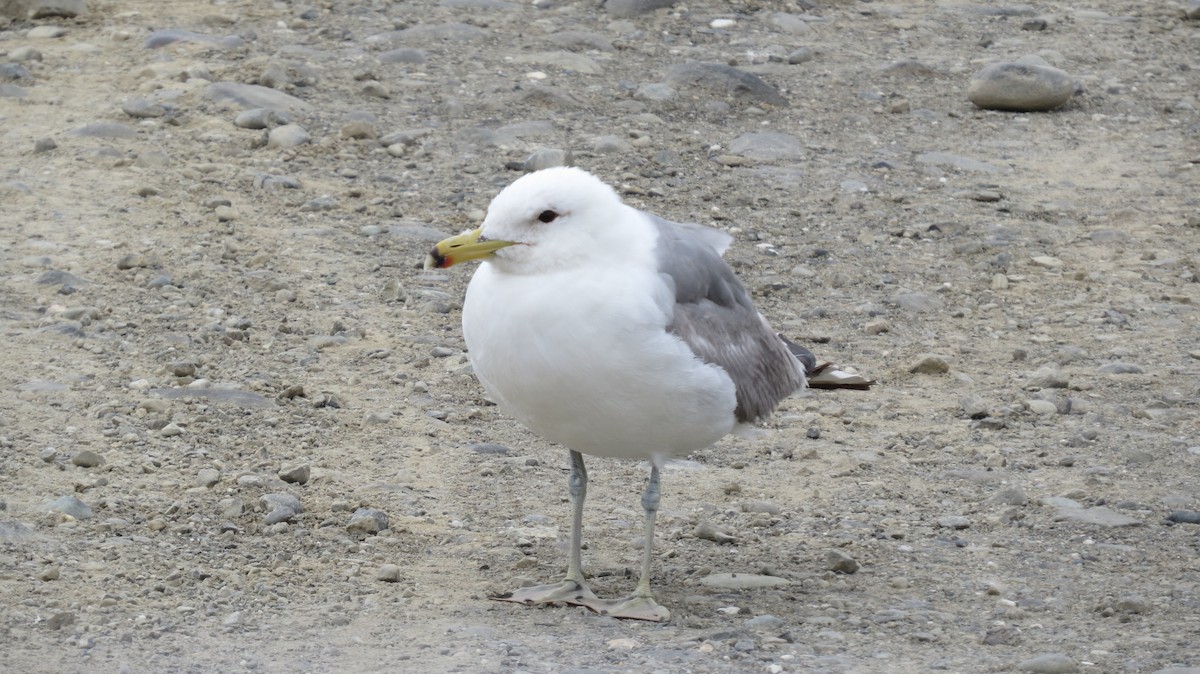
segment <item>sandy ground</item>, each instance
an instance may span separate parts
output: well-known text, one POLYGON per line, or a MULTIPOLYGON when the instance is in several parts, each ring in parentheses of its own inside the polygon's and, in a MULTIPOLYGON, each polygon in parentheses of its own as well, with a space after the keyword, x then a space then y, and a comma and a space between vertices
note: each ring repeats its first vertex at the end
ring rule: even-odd
MULTIPOLYGON (((13 23, 0 37, 0 330, 0 669, 15 672, 401 671, 526 672, 1144 672, 1200 670, 1200 524, 1172 523, 1200 509, 1198 262, 1200 254, 1200 27, 1170 2, 1108 1, 1036 3, 691 2, 628 17, 589 1, 109 2, 77 18, 13 23), (529 608, 487 600, 489 594, 562 574, 567 530, 566 453, 523 429, 487 400, 466 362, 458 311, 470 268, 424 273, 418 266, 432 240, 478 223, 491 197, 544 149, 563 149, 641 208, 734 232, 730 260, 776 328, 881 382, 870 392, 802 392, 787 400, 756 439, 730 438, 667 469, 653 583, 674 617, 664 625, 615 621, 575 608, 529 608), (983 112, 965 99, 968 78, 986 63, 1035 54, 1080 81, 1074 100, 1051 114, 983 112), (303 128, 310 142, 289 146, 238 115, 259 105, 220 97, 226 82, 272 86, 255 92, 303 128), (665 82, 674 64, 730 64, 759 77, 768 90, 665 82), (29 35, 34 25, 63 27, 60 37, 29 35)), ((592 459, 584 560, 598 593, 616 597, 635 584, 646 465, 592 459)))

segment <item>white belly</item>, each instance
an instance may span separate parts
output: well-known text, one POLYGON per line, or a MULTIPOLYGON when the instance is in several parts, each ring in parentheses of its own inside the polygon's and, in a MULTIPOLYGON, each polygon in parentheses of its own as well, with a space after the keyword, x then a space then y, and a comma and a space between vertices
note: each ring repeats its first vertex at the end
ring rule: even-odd
POLYGON ((581 452, 599 456, 645 459, 685 454, 710 445, 733 429, 736 398, 733 381, 719 368, 697 360, 683 341, 664 331, 668 318, 662 302, 674 299, 645 294, 646 284, 662 285, 655 274, 621 269, 519 276, 501 273, 485 262, 475 273, 464 301, 463 328, 473 367, 482 384, 504 409, 542 437, 581 452))

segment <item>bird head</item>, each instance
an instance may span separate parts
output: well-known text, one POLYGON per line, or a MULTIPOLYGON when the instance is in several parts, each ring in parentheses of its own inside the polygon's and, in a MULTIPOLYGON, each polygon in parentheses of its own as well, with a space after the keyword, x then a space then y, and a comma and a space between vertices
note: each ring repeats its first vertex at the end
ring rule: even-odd
POLYGON ((527 174, 510 184, 493 199, 481 227, 441 241, 433 248, 425 262, 426 268, 443 268, 474 259, 488 260, 507 272, 530 273, 577 264, 613 248, 606 244, 621 234, 611 225, 619 219, 619 209, 626 208, 612 189, 590 173, 578 168, 556 167, 527 174))

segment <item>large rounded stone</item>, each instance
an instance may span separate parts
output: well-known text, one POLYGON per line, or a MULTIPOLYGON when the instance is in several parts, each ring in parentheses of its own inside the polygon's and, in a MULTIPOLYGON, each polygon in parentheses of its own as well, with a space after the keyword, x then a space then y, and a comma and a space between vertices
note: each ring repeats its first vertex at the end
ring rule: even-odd
POLYGON ((982 109, 1023 112, 1046 111, 1061 106, 1071 98, 1075 89, 1075 82, 1068 73, 1052 66, 1015 62, 1002 62, 987 65, 972 77, 967 93, 969 100, 982 109))

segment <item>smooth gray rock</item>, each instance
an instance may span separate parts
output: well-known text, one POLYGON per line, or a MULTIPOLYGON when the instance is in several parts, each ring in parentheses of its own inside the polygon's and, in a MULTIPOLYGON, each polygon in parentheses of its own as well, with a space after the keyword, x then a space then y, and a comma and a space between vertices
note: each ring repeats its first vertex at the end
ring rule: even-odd
POLYGON ((76 466, 87 468, 102 466, 105 462, 105 458, 99 453, 89 449, 84 449, 79 452, 72 458, 71 463, 76 466))
POLYGON ((254 108, 264 108, 294 112, 307 111, 313 109, 310 104, 296 97, 268 87, 257 85, 225 81, 212 83, 205 88, 204 96, 210 100, 223 101, 228 101, 247 109, 254 108))
POLYGON ((995 173, 1007 171, 1004 168, 981 161, 945 152, 932 151, 920 154, 915 158, 918 163, 942 166, 948 166, 959 170, 988 173, 995 173))
POLYGON ((5 18, 11 20, 25 20, 30 18, 31 12, 37 3, 37 0, 0 0, 0 18, 5 18))
POLYGON ((1018 62, 1002 62, 987 65, 973 76, 968 87, 967 96, 972 103, 983 109, 1020 112, 1048 111, 1058 107, 1070 100, 1075 90, 1075 81, 1067 72, 1050 66, 1018 62))
POLYGON ((352 515, 347 525, 347 530, 353 533, 376 534, 388 528, 389 523, 387 514, 380 510, 371 508, 359 508, 352 515))
POLYGON ((755 589, 784 586, 792 584, 790 580, 778 577, 755 574, 733 573, 718 573, 706 576, 700 579, 700 584, 710 587, 721 589, 738 590, 755 589))
POLYGON ((273 400, 255 392, 226 388, 154 388, 149 390, 150 394, 160 397, 170 399, 191 398, 207 400, 213 402, 229 403, 239 407, 254 408, 274 408, 278 404, 273 400))
POLYGON ((524 160, 524 170, 531 172, 553 167, 566 166, 570 166, 573 160, 571 152, 558 148, 538 148, 524 160))
POLYGON ((234 120, 234 125, 242 128, 258 130, 271 128, 292 123, 292 117, 287 111, 264 108, 255 108, 239 113, 234 120))
POLYGON ((1017 665, 1017 670, 1037 674, 1069 674, 1079 671, 1078 666, 1073 659, 1062 653, 1048 653, 1023 661, 1017 665))
POLYGON ((730 143, 730 152, 742 156, 760 160, 799 160, 805 157, 805 148, 798 138, 790 134, 778 132, 752 132, 740 135, 730 143))
POLYGON ((787 55, 787 61, 789 64, 796 65, 804 63, 814 59, 816 54, 810 47, 801 47, 794 50, 787 55))
POLYGON ((1135 364, 1118 361, 1102 365, 1097 368, 1097 372, 1103 374, 1140 374, 1144 372, 1143 368, 1135 364))
POLYGON ((602 35, 592 32, 568 30, 555 33, 549 36, 549 41, 562 48, 573 51, 584 51, 591 50, 605 52, 614 52, 615 48, 611 41, 602 35))
POLYGON ((1089 508, 1075 508, 1067 507, 1059 508, 1058 513, 1059 519, 1074 521, 1086 524, 1092 524, 1107 527, 1117 527, 1138 526, 1143 525, 1142 521, 1115 511, 1103 506, 1098 506, 1089 508))
POLYGON ((33 8, 30 12, 30 18, 36 19, 53 18, 74 18, 87 12, 86 0, 35 0, 33 8))
POLYGON ((794 14, 783 12, 777 12, 771 15, 770 20, 772 24, 783 32, 795 35, 810 33, 812 29, 802 17, 794 14))
POLYGON ((694 88, 738 99, 784 107, 788 105, 787 99, 774 87, 752 73, 727 65, 715 63, 690 62, 675 65, 669 68, 663 82, 677 88, 694 88))
POLYGON ((67 29, 61 26, 47 25, 42 25, 29 29, 26 33, 26 37, 30 39, 55 39, 66 36, 68 32, 67 29))
POLYGON ((130 139, 137 138, 138 134, 134 128, 120 123, 100 122, 76 128, 65 134, 69 136, 114 139, 130 139))
POLYGON ((420 24, 402 30, 390 31, 369 36, 364 41, 369 44, 434 44, 445 41, 452 42, 466 42, 480 40, 491 35, 487 30, 464 23, 449 23, 435 24, 420 24))
POLYGON ((826 568, 836 573, 851 574, 856 573, 861 567, 860 563, 848 554, 840 550, 830 550, 825 553, 825 562, 826 568))
POLYGON ((936 354, 921 354, 917 358, 909 367, 909 372, 916 374, 947 374, 950 370, 950 365, 946 357, 936 354))
POLYGON ((163 29, 152 32, 145 40, 143 46, 147 49, 158 49, 179 42, 187 42, 200 43, 223 49, 231 49, 243 46, 246 42, 240 37, 235 35, 225 36, 219 36, 204 34, 186 30, 176 29, 163 29))
POLYGON ((618 18, 628 18, 651 12, 659 9, 673 6, 676 0, 606 0, 604 4, 605 10, 610 16, 618 18))
POLYGON ((135 98, 124 101, 121 108, 124 113, 131 117, 140 119, 145 118, 157 118, 165 116, 168 113, 166 107, 159 103, 150 99, 140 98, 135 98))
POLYGON ((379 59, 381 63, 395 64, 399 63, 408 64, 422 64, 426 63, 428 59, 428 55, 425 50, 414 48, 399 48, 386 51, 379 54, 379 59))
POLYGON ((1042 367, 1030 374, 1026 382, 1026 388, 1067 388, 1069 384, 1069 380, 1067 376, 1057 368, 1053 366, 1048 365, 1042 367))
POLYGON ((42 505, 38 509, 48 512, 55 512, 70 516, 77 520, 87 519, 93 517, 93 511, 88 505, 72 495, 64 495, 55 500, 42 505))
POLYGON ((309 464, 305 463, 297 465, 283 467, 279 472, 278 476, 283 482, 304 484, 309 481, 311 474, 311 468, 309 464))
POLYGON ((287 124, 273 129, 269 132, 268 137, 267 147, 274 148, 289 148, 309 143, 312 138, 302 126, 295 124, 287 124))
POLYGON ((4 63, 0 65, 0 81, 16 81, 31 80, 32 78, 30 74, 26 68, 16 63, 4 63))

